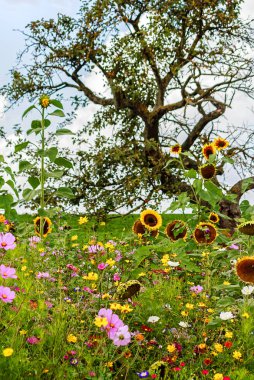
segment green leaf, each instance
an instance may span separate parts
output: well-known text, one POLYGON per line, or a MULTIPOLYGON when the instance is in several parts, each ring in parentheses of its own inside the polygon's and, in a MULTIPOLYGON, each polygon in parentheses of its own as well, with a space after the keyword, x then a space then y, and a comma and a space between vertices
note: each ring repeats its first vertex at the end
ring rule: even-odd
POLYGON ((7 179, 6 184, 8 184, 14 192, 17 197, 19 197, 19 195, 14 183, 12 180, 8 180, 7 179))
POLYGON ((40 182, 38 178, 36 177, 32 177, 32 176, 28 178, 28 183, 33 187, 31 188, 36 189, 40 184, 40 182))
POLYGON ((33 106, 28 107, 24 112, 22 116, 22 120, 32 109, 36 108, 35 105, 31 105, 33 106))
POLYGON ((56 110, 49 114, 52 116, 64 117, 65 115, 63 111, 59 109, 57 110, 56 110))
POLYGON ((74 195, 71 189, 67 187, 59 187, 57 191, 56 190, 56 195, 62 197, 70 198, 74 198, 74 195))
POLYGON ((71 130, 64 128, 60 129, 58 129, 55 133, 56 136, 61 135, 74 135, 76 134, 71 131, 71 130))
POLYGON ((189 170, 185 172, 184 171, 184 176, 187 178, 195 178, 197 177, 197 173, 196 170, 192 169, 189 170))
POLYGON ((26 148, 30 142, 28 141, 21 143, 16 145, 15 148, 15 153, 16 153, 26 148))
POLYGON ((63 176, 64 172, 65 171, 55 170, 57 171, 50 172, 46 172, 45 175, 46 177, 51 178, 49 177, 56 178, 61 178, 63 176))
POLYGON ((34 165, 32 164, 28 161, 24 160, 25 161, 20 161, 19 164, 19 172, 20 172, 31 169, 34 165))
POLYGON ((49 157, 50 161, 53 162, 54 162, 58 153, 58 149, 56 147, 53 147, 49 148, 46 152, 46 156, 49 157))
POLYGON ((59 100, 55 99, 51 99, 50 102, 50 104, 52 104, 56 107, 62 109, 63 109, 63 105, 62 104, 59 100))
POLYGON ((27 188, 26 190, 25 188, 22 194, 23 197, 25 201, 29 201, 36 197, 39 193, 40 195, 40 189, 36 190, 37 189, 31 189, 27 188))
POLYGON ((59 157, 55 159, 54 163, 59 166, 62 166, 67 168, 71 168, 73 167, 72 163, 68 160, 64 158, 60 157, 59 157))

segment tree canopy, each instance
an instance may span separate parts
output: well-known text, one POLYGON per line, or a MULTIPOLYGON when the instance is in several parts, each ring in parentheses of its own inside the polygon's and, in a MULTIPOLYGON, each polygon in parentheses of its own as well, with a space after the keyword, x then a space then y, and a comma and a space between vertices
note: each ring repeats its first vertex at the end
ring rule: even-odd
MULTIPOLYGON (((241 0, 101 0, 94 1, 82 0, 80 10, 76 18, 59 14, 57 19, 32 21, 23 32, 26 38, 26 49, 19 57, 19 63, 12 71, 12 82, 2 88, 1 92, 14 103, 26 96, 33 98, 43 93, 52 94, 69 88, 73 90, 73 98, 77 105, 85 105, 91 102, 100 107, 92 122, 87 123, 77 137, 81 148, 88 135, 93 136, 93 145, 85 151, 79 149, 76 169, 71 179, 77 202, 82 200, 93 210, 103 209, 116 211, 121 206, 139 207, 151 199, 156 199, 163 194, 171 195, 190 190, 174 161, 168 164, 170 157, 168 147, 177 142, 181 143, 182 152, 192 152, 193 156, 184 155, 184 167, 197 169, 201 165, 202 157, 196 150, 197 143, 205 143, 223 130, 217 122, 231 105, 236 92, 243 92, 253 98, 253 60, 250 53, 253 46, 253 32, 251 23, 240 20, 241 0), (88 80, 90 73, 99 74, 104 84, 103 92, 96 91, 88 80), (110 134, 105 136, 105 130, 110 130, 110 134)), ((252 152, 234 146, 228 155, 242 152, 252 158, 252 152)), ((240 182, 230 190, 240 198, 244 190, 240 182)), ((223 173, 223 165, 219 165, 218 174, 223 173)), ((245 191, 253 187, 251 180, 245 191)), ((233 133, 232 142, 237 137, 233 133)))

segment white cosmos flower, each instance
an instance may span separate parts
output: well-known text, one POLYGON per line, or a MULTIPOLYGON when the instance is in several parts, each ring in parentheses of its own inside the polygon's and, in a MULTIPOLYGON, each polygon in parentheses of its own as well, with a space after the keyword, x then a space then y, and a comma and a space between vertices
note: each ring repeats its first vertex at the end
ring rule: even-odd
POLYGON ((247 286, 243 287, 241 291, 243 295, 249 295, 253 293, 254 289, 254 287, 249 285, 250 286, 247 286))
POLYGON ((180 328, 181 327, 186 328, 190 326, 187 322, 181 321, 179 323, 180 328))
POLYGON ((147 322, 154 323, 158 322, 160 318, 157 316, 150 316, 147 321, 147 322))
POLYGON ((168 261, 167 264, 172 267, 176 267, 180 265, 180 263, 178 262, 168 261))
POLYGON ((225 320, 229 320, 234 318, 234 314, 233 316, 232 312, 221 312, 220 315, 220 319, 225 320))

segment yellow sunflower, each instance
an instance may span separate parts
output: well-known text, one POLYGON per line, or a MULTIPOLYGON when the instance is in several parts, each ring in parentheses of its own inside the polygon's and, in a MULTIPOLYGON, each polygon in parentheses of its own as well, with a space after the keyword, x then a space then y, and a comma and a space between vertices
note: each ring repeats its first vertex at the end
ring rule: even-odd
POLYGON ((159 230, 154 230, 148 231, 145 227, 141 222, 139 219, 133 224, 132 229, 132 230, 135 234, 140 235, 138 234, 145 235, 143 234, 148 233, 153 237, 157 237, 159 232, 157 231, 159 230))
POLYGON ((213 212, 211 212, 209 216, 209 218, 210 222, 214 223, 218 223, 220 219, 217 213, 213 212))
POLYGON ((200 222, 196 227, 193 234, 194 240, 199 244, 209 244, 213 243, 217 236, 217 230, 215 226, 211 223, 207 222, 200 222))
POLYGON ((40 236, 40 222, 41 218, 43 219, 43 237, 47 237, 48 234, 52 232, 52 228, 51 227, 52 223, 50 219, 47 217, 37 217, 34 220, 35 233, 40 236))
POLYGON ((246 221, 248 222, 241 223, 238 227, 238 229, 241 233, 252 236, 254 235, 254 221, 246 221))
POLYGON ((254 256, 248 256, 238 259, 237 263, 236 264, 236 272, 239 278, 243 281, 249 283, 254 283, 254 256))
POLYGON ((179 155, 181 153, 182 149, 182 148, 180 144, 176 144, 170 147, 170 153, 179 155))
POLYGON ((217 150, 222 150, 227 148, 229 144, 229 142, 223 138, 219 137, 218 137, 214 139, 213 143, 217 150))
POLYGON ((205 144, 202 148, 202 152, 205 158, 208 160, 210 155, 215 154, 216 152, 216 148, 214 144, 212 143, 208 143, 210 144, 205 144))
POLYGON ((186 225, 183 221, 179 220, 175 220, 166 225, 165 234, 173 241, 175 241, 182 238, 183 239, 185 239, 187 235, 187 229, 186 225))
POLYGON ((214 164, 205 164, 200 167, 199 168, 199 172, 203 179, 207 180, 211 179, 215 176, 216 172, 216 168, 214 164))
POLYGON ((140 216, 140 220, 143 225, 150 231, 157 230, 161 227, 162 223, 162 219, 159 213, 153 210, 149 209, 141 212, 140 216))

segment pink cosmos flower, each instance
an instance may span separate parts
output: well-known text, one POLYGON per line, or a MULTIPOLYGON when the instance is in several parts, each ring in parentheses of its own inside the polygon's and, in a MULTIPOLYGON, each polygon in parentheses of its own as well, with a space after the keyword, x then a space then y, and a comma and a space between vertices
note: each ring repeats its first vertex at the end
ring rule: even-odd
POLYGON ((1 266, 0 264, 0 276, 5 279, 8 278, 18 279, 17 278, 16 274, 16 270, 15 269, 10 267, 6 267, 6 266, 2 264, 1 266))
POLYGON ((131 335, 129 331, 128 332, 128 327, 129 326, 125 325, 120 327, 119 328, 115 334, 113 338, 113 341, 114 345, 119 346, 124 346, 129 344, 131 340, 131 335))
POLYGON ((35 276, 39 279, 44 278, 49 278, 50 276, 51 275, 47 272, 37 272, 39 273, 35 276))
POLYGON ((12 303, 12 302, 15 297, 15 292, 10 289, 9 287, 0 286, 0 298, 3 302, 8 303, 12 303))
POLYGON ((115 273, 113 277, 113 280, 116 281, 120 281, 121 278, 119 274, 117 273, 115 273))
POLYGON ((101 263, 99 264, 98 264, 97 268, 100 270, 104 270, 108 265, 109 264, 101 263))
POLYGON ((190 287, 190 290, 196 294, 198 294, 202 292, 203 291, 203 287, 199 285, 195 286, 190 287))
POLYGON ((102 310, 101 308, 98 314, 98 315, 107 319, 108 323, 103 329, 106 330, 107 334, 110 339, 113 339, 115 334, 118 330, 120 327, 124 326, 124 324, 122 320, 117 316, 119 315, 113 314, 113 313, 111 309, 107 309, 103 308, 102 310))
POLYGON ((2 248, 6 250, 12 250, 16 247, 15 240, 15 236, 10 233, 5 233, 7 234, 1 233, 0 234, 0 248, 2 248))
POLYGON ((39 343, 40 341, 41 340, 34 336, 31 337, 28 337, 26 340, 29 344, 34 345, 39 343))

